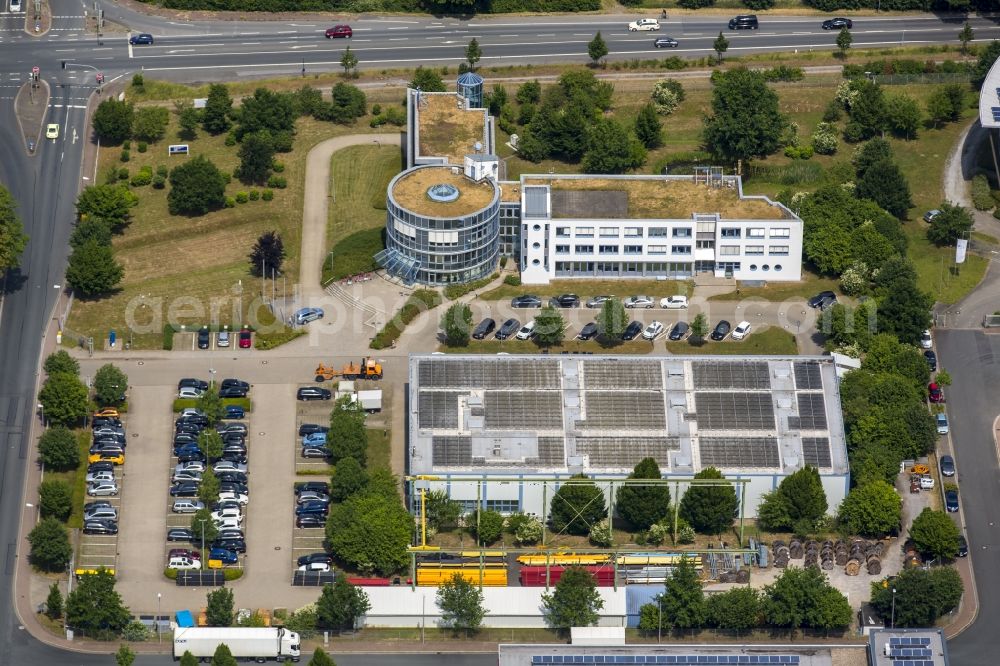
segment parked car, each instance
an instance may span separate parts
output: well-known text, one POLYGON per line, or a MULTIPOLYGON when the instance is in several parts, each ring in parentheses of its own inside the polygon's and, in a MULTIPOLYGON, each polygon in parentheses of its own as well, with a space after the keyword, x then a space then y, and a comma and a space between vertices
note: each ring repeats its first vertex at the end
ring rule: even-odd
POLYGON ((939 458, 939 465, 942 476, 951 477, 956 475, 956 469, 953 456, 948 455, 944 455, 939 458))
POLYGON ((622 335, 622 340, 629 341, 634 339, 643 331, 643 326, 641 322, 637 321, 632 321, 625 329, 622 335))
POLYGON ((174 558, 169 558, 168 563, 168 568, 180 570, 197 570, 201 569, 201 562, 188 557, 176 557, 174 558))
POLYGON ((309 423, 304 423, 299 426, 298 435, 303 436, 313 433, 320 432, 327 433, 330 427, 322 425, 309 423))
POLYGON ((516 339, 523 340, 528 340, 534 336, 535 332, 535 320, 530 320, 520 329, 516 335, 516 339))
POLYGON ((722 341, 730 334, 731 328, 731 324, 726 320, 722 320, 714 328, 710 336, 711 339, 717 341, 722 341))
POLYGON ((308 501, 298 504, 295 510, 296 515, 300 515, 308 513, 321 513, 326 514, 329 509, 329 503, 316 500, 308 501))
POLYGON ((824 20, 821 25, 822 29, 827 30, 839 30, 845 27, 849 29, 853 28, 853 23, 851 19, 843 17, 835 17, 835 18, 824 20))
POLYGON ((169 493, 171 497, 197 497, 199 488, 199 484, 194 482, 181 482, 171 486, 169 493))
POLYGON ((303 436, 301 443, 303 447, 317 445, 325 445, 327 442, 327 432, 315 432, 303 436))
POLYGON ((219 492, 219 498, 220 502, 227 501, 235 501, 243 506, 247 505, 249 500, 248 495, 232 491, 219 492))
POLYGON ((246 543, 244 539, 235 539, 237 538, 226 539, 218 538, 212 542, 212 548, 221 548, 239 553, 246 553, 246 543))
POLYGON ((650 309, 654 307, 654 302, 652 298, 644 295, 639 295, 637 296, 632 296, 626 299, 623 303, 625 308, 641 308, 650 309))
POLYGON ((732 340, 743 340, 750 332, 752 327, 750 322, 744 320, 739 323, 732 333, 732 340))
POLYGON ((243 522, 244 517, 239 508, 225 508, 211 513, 211 518, 215 521, 234 520, 238 523, 243 522))
POLYGON ((243 506, 236 500, 221 499, 211 504, 210 508, 212 512, 227 510, 227 509, 241 511, 243 506))
POLYGON ((181 557, 185 557, 196 560, 201 560, 201 551, 184 548, 173 548, 168 551, 168 558, 181 557))
POLYGON ((324 552, 320 553, 314 553, 300 556, 297 560, 297 566, 302 566, 317 562, 329 564, 332 564, 332 556, 324 552))
POLYGON ((88 463, 103 462, 109 462, 115 465, 122 465, 125 461, 125 456, 121 453, 110 452, 104 453, 99 453, 91 454, 88 458, 88 463))
POLYGON ((206 461, 206 457, 200 449, 192 449, 176 454, 179 463, 191 461, 199 461, 204 462, 206 461))
POLYGON ((517 319, 511 318, 506 320, 496 333, 494 337, 498 340, 505 340, 516 334, 520 330, 521 326, 520 322, 517 319))
POLYGON ((664 331, 664 325, 658 321, 652 321, 642 333, 643 338, 649 340, 654 340, 664 331))
POLYGON ((135 35, 130 36, 129 41, 129 45, 151 45, 154 43, 154 39, 152 35, 148 33, 140 33, 135 35))
POLYGON ((245 474, 248 473, 248 466, 245 464, 241 464, 230 461, 220 460, 213 465, 213 472, 217 474, 224 472, 240 472, 245 474))
POLYGON ((197 336, 197 345, 199 349, 209 349, 210 345, 210 332, 208 327, 203 327, 199 329, 197 336))
POLYGON ((314 458, 326 458, 332 455, 329 449, 324 446, 308 446, 301 449, 301 454, 303 458, 311 459, 314 458))
POLYGON ((941 388, 937 383, 933 382, 928 384, 928 398, 930 402, 938 404, 946 402, 945 397, 941 388))
POLYGON ((220 482, 220 498, 222 493, 233 492, 242 495, 249 496, 249 490, 247 484, 228 482, 220 482))
POLYGON ((108 500, 99 500, 85 504, 83 512, 84 519, 101 518, 108 518, 117 519, 117 510, 108 500))
POLYGON ((170 528, 168 530, 166 538, 168 542, 193 542, 195 539, 195 534, 191 529, 185 528, 170 528))
POLYGON ((239 464, 248 464, 248 457, 246 453, 232 451, 226 452, 224 450, 220 460, 230 461, 239 464))
POLYGON ((300 309, 294 313, 293 320, 296 325, 303 325, 323 318, 325 312, 320 308, 306 307, 300 309))
POLYGON ((965 536, 960 534, 958 538, 958 546, 957 557, 967 557, 969 552, 968 547, 968 542, 965 536))
POLYGON ((563 294, 555 297, 550 300, 551 304, 556 307, 565 308, 575 308, 580 306, 580 298, 575 294, 563 294))
POLYGON ((944 435, 949 433, 949 423, 948 418, 946 413, 942 412, 935 415, 936 427, 938 434, 944 435))
POLYGON ((116 535, 118 532, 118 526, 117 521, 110 519, 95 519, 91 520, 85 520, 83 527, 83 534, 108 535, 116 535))
POLYGON ((325 494, 329 494, 330 487, 328 482, 322 481, 306 481, 298 484, 294 486, 294 491, 296 496, 309 491, 321 492, 325 494))
POLYGON ((326 521, 326 517, 321 514, 311 513, 297 516, 295 523, 297 528, 321 528, 325 527, 326 521))
POLYGON ((245 539, 245 535, 241 529, 237 528, 221 528, 218 533, 217 539, 245 539))
POLYGON ((175 500, 172 506, 172 512, 181 514, 194 513, 204 508, 204 502, 183 498, 175 500))
POLYGON ((303 491, 296 496, 296 503, 300 505, 309 502, 320 502, 325 504, 329 504, 331 500, 330 496, 324 493, 317 491, 303 491))
POLYGON ((247 424, 236 422, 230 422, 220 421, 216 426, 216 431, 222 436, 237 434, 235 435, 246 436, 248 433, 248 428, 247 424))
POLYGON ((660 300, 660 307, 664 309, 686 309, 689 305, 687 296, 677 295, 665 297, 660 300))
POLYGON ((486 338, 489 334, 493 332, 496 327, 495 319, 487 318, 481 321, 476 327, 472 333, 472 339, 482 340, 486 338))
POLYGON ((329 572, 331 569, 330 564, 323 562, 313 562, 308 564, 304 565, 298 567, 298 571, 325 572, 329 572))
POLYGON ((115 481, 98 481, 88 485, 87 490, 87 495, 92 497, 107 496, 117 496, 119 492, 119 489, 115 481))
POLYGON ((928 474, 922 474, 919 479, 919 483, 921 490, 933 490, 935 486, 935 482, 932 476, 928 474))
POLYGON ((101 470, 102 471, 88 472, 85 478, 85 482, 89 484, 94 482, 103 481, 115 481, 115 476, 113 471, 101 470))
POLYGON ((585 305, 589 308, 599 308, 603 307, 603 304, 615 297, 610 295, 603 295, 599 296, 596 296, 588 300, 585 305))
POLYGON ((322 400, 330 400, 332 396, 331 390, 321 387, 300 387, 297 391, 297 399, 301 401, 322 400))
POLYGON ((628 29, 630 32, 643 31, 656 31, 660 29, 660 26, 657 19, 653 18, 641 18, 628 24, 628 29))
POLYGON ((588 322, 581 330, 577 338, 584 341, 594 338, 598 333, 598 325, 594 322, 588 322))
POLYGON ((959 508, 959 496, 957 490, 952 489, 945 492, 945 506, 947 512, 958 512, 959 508))
POLYGON ((175 465, 174 472, 176 473, 188 471, 189 472, 203 473, 206 468, 204 462, 198 461, 187 461, 189 462, 179 463, 175 465))
POLYGON ((220 388, 219 393, 220 398, 242 398, 246 397, 248 390, 241 387, 235 386, 228 387, 224 387, 220 388))
POLYGON ((675 48, 679 46, 678 40, 672 37, 659 37, 655 39, 653 44, 655 48, 675 48))
POLYGON ((931 371, 933 372, 937 370, 937 360, 936 353, 932 350, 924 351, 924 356, 928 364, 931 371))
POLYGON ((353 35, 353 29, 348 25, 344 24, 340 24, 327 29, 324 36, 328 39, 333 38, 351 38, 353 35))
POLYGON ((178 383, 178 390, 185 387, 192 387, 203 391, 208 389, 209 385, 208 381, 201 380, 194 378, 182 378, 178 383))
POLYGON ((938 209, 932 209, 924 214, 923 219, 925 223, 931 223, 934 218, 942 212, 938 209))
POLYGON ((516 308, 537 308, 541 307, 542 303, 541 299, 537 296, 533 295, 521 295, 512 299, 511 303, 511 307, 516 308))
POLYGON ((124 453, 124 445, 118 442, 106 442, 96 442, 90 447, 89 452, 91 455, 103 453, 116 455, 124 453))
POLYGON ((248 478, 245 473, 232 471, 228 471, 226 472, 221 472, 216 475, 220 482, 248 484, 248 478))
POLYGON ((108 461, 97 461, 89 464, 87 468, 88 473, 100 471, 113 471, 115 466, 114 464, 108 461))
POLYGON ((202 473, 190 470, 184 470, 179 472, 175 471, 170 482, 174 483, 191 481, 189 482, 196 482, 200 483, 202 479, 202 473))
POLYGON ((222 348, 228 348, 230 345, 230 335, 229 331, 220 331, 217 335, 217 347, 222 348))
POLYGON ((933 348, 933 341, 932 336, 930 330, 924 330, 921 335, 920 342, 920 348, 927 350, 933 348))
POLYGON ((823 309, 836 302, 837 298, 835 292, 827 290, 819 293, 814 296, 807 301, 808 307, 816 309, 823 309))
POLYGON ((238 342, 239 348, 244 349, 250 348, 252 343, 252 334, 251 330, 247 328, 243 328, 239 333, 239 338, 238 342))
POLYGON ((237 552, 214 546, 210 549, 209 560, 219 560, 225 565, 234 564, 238 563, 239 560, 237 552))
POLYGON ((683 339, 687 336, 689 329, 689 325, 683 321, 678 321, 671 329, 668 335, 668 339, 672 341, 678 341, 683 339))
POLYGON ((238 387, 239 388, 246 391, 249 391, 251 387, 249 383, 243 380, 235 378, 224 378, 220 384, 220 388, 238 387))

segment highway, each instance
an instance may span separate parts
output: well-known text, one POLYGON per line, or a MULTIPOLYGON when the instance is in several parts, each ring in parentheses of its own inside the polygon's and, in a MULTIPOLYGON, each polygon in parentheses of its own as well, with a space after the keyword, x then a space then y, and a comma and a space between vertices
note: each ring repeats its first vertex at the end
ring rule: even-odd
MULTIPOLYGON (((380 69, 430 64, 454 66, 463 61, 465 45, 475 36, 481 44, 484 65, 515 65, 554 62, 587 62, 587 44, 599 30, 610 48, 609 60, 706 56, 721 29, 730 41, 729 54, 835 49, 836 32, 822 31, 818 17, 762 16, 760 31, 734 32, 727 30, 725 14, 670 16, 659 32, 627 33, 625 16, 479 17, 468 20, 429 17, 365 18, 350 21, 355 34, 351 40, 326 40, 322 31, 339 21, 240 22, 212 21, 195 23, 148 16, 102 0, 106 18, 134 31, 154 34, 154 45, 129 47, 125 32, 107 32, 101 39, 85 32, 83 10, 93 3, 74 0, 49 0, 54 14, 50 32, 37 38, 23 33, 23 16, 8 13, 9 0, 0 0, 0 181, 16 196, 30 241, 19 270, 8 275, 0 311, 0 483, 0 543, 3 565, 0 589, 10 591, 17 550, 17 534, 30 422, 35 416, 34 389, 42 332, 63 287, 63 273, 76 193, 94 175, 79 173, 84 141, 84 104, 94 88, 94 71, 102 71, 108 80, 142 71, 158 78, 189 82, 340 71, 340 57, 349 43, 363 68, 380 69), (28 156, 13 113, 13 97, 33 66, 38 66, 53 92, 46 121, 60 124, 60 139, 40 142, 34 155, 28 156), (656 36, 672 36, 680 41, 677 49, 653 49, 656 36)), ((989 548, 997 543, 988 509, 1000 505, 996 453, 988 446, 992 411, 987 399, 1000 376, 973 353, 983 334, 956 332, 941 337, 941 353, 957 382, 950 394, 958 418, 952 416, 966 496, 979 500, 965 504, 983 606, 978 623, 950 645, 957 665, 991 664, 993 623, 1000 612, 996 595, 1000 567, 989 548), (959 369, 980 379, 969 385, 959 369)), ((928 15, 855 18, 853 48, 955 42, 963 21, 928 15)), ((108 664, 110 657, 63 652, 39 643, 21 629, 11 603, 0 603, 0 666, 108 664)), ((341 665, 394 664, 476 666, 495 662, 495 654, 336 656, 341 665)), ((1000 38, 1000 26, 990 20, 972 17, 977 42, 1000 38)), ((143 657, 136 664, 171 664, 167 656, 143 657)))

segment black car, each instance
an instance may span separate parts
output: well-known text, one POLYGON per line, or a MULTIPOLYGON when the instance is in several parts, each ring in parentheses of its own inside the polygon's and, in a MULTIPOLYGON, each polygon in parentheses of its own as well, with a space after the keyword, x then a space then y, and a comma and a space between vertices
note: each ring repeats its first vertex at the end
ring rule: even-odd
POLYGON ((186 422, 176 424, 175 429, 175 434, 187 434, 197 436, 204 429, 202 425, 186 422))
POLYGON ((220 460, 230 461, 239 464, 248 464, 248 459, 247 454, 233 451, 234 452, 224 452, 220 458, 220 460))
POLYGON ((244 433, 234 431, 222 434, 222 438, 224 445, 236 444, 245 445, 246 441, 246 437, 244 433))
POLYGON ((839 29, 846 27, 849 29, 853 28, 853 24, 852 20, 842 17, 835 17, 835 18, 824 20, 822 23, 822 29, 827 30, 839 29))
POLYGON ((297 391, 297 399, 301 401, 322 400, 330 400, 332 396, 331 390, 320 387, 300 387, 297 391))
POLYGON ((245 535, 242 530, 235 528, 223 528, 218 531, 216 540, 227 540, 238 539, 245 540, 245 535))
POLYGON ((248 477, 245 473, 237 471, 225 471, 216 474, 216 476, 220 482, 244 484, 244 485, 248 483, 248 477))
POLYGON ((245 411, 242 406, 234 405, 227 405, 225 409, 225 418, 230 419, 241 419, 245 417, 245 411))
POLYGON ((671 329, 668 335, 668 339, 672 341, 678 341, 683 339, 688 334, 689 326, 686 322, 678 321, 671 329))
POLYGON ((758 19, 756 15, 739 15, 729 20, 728 27, 730 30, 749 29, 758 29, 759 27, 758 19))
POLYGON ((541 299, 537 296, 531 295, 522 295, 512 299, 511 303, 511 307, 516 308, 537 308, 541 307, 542 303, 541 299))
POLYGON ((176 455, 179 463, 189 462, 193 461, 206 462, 206 455, 199 449, 189 449, 177 454, 176 455))
POLYGON ((836 302, 837 298, 835 293, 832 291, 823 291, 809 299, 807 303, 809 307, 823 309, 836 302))
POLYGON ((217 539, 210 544, 214 548, 221 548, 227 550, 234 551, 238 553, 246 553, 246 543, 245 539, 228 538, 230 539, 217 539))
POLYGON ((178 383, 178 390, 186 387, 195 388, 202 391, 206 391, 209 387, 209 383, 206 381, 193 378, 182 378, 178 383))
POLYGON ((332 564, 332 556, 324 552, 325 553, 316 553, 300 556, 297 561, 297 566, 303 566, 314 563, 321 563, 332 564))
POLYGON ((314 501, 309 501, 298 505, 295 510, 296 515, 301 515, 309 513, 321 513, 325 515, 329 510, 329 503, 316 500, 314 501))
POLYGON ((621 336, 622 340, 629 341, 635 339, 642 331, 644 327, 642 323, 638 321, 632 321, 626 328, 621 336))
POLYGON ((242 398, 246 397, 248 390, 237 386, 231 386, 229 387, 224 387, 219 390, 219 398, 242 398))
POLYGON ((297 495, 305 491, 321 492, 325 494, 329 494, 329 483, 320 481, 310 481, 304 482, 295 485, 294 490, 295 494, 297 495))
POLYGON ((512 318, 505 321, 504 323, 496 333, 494 337, 498 340, 505 340, 516 334, 521 329, 521 323, 516 319, 512 318))
POLYGON ((249 383, 245 381, 233 378, 226 378, 221 382, 220 387, 221 388, 237 387, 242 389, 249 392, 250 387, 249 383))
POLYGON ((92 427, 95 431, 99 428, 107 426, 115 428, 121 428, 122 426, 120 419, 113 417, 94 417, 91 422, 92 427))
POLYGON ((479 340, 485 339, 488 335, 494 331, 496 327, 496 323, 494 319, 490 318, 486 318, 478 324, 472 333, 472 338, 479 340))
POLYGON ((945 507, 947 512, 958 512, 959 508, 959 496, 957 490, 947 490, 945 493, 945 507))
POLYGON ((298 435, 303 436, 310 434, 323 432, 324 433, 329 431, 329 427, 317 424, 308 423, 304 423, 299 426, 298 435))
POLYGON ((195 538, 194 532, 190 529, 184 528, 170 528, 168 530, 166 540, 170 542, 193 542, 195 538))
POLYGON ((324 514, 314 513, 308 513, 296 517, 295 525, 299 528, 321 528, 326 526, 326 517, 324 514))
POLYGON ((332 456, 331 451, 324 446, 306 446, 301 449, 301 454, 303 458, 326 458, 332 456))
POLYGON ((197 334, 197 344, 199 349, 208 349, 210 345, 210 330, 206 327, 202 327, 197 334))
POLYGON ((562 294, 551 299, 551 302, 554 306, 564 308, 575 308, 580 306, 580 297, 574 294, 562 294))
POLYGON ((246 424, 237 422, 230 422, 220 421, 216 426, 216 431, 221 435, 238 435, 245 436, 248 432, 248 428, 246 424))
POLYGON ((731 323, 725 320, 721 320, 715 327, 710 336, 712 340, 721 341, 725 339, 731 332, 731 323))
POLYGON ((191 445, 198 443, 198 435, 187 431, 176 431, 173 441, 173 445, 176 447, 192 444, 191 445))
POLYGON ((148 33, 140 33, 129 38, 129 45, 151 45, 154 43, 154 39, 152 35, 148 33))
POLYGON ((90 473, 102 471, 114 471, 115 466, 113 462, 107 461, 97 461, 99 462, 90 463, 87 468, 87 472, 90 473))
POLYGON ((598 325, 594 322, 590 322, 585 325, 581 330, 577 337, 581 340, 589 340, 595 337, 598 333, 598 325))
POLYGON ((678 41, 674 38, 670 37, 659 37, 654 40, 654 47, 659 48, 675 48, 679 45, 678 41))
POLYGON ((937 358, 936 353, 932 350, 925 350, 923 354, 932 372, 937 370, 937 358))
POLYGON ((195 482, 179 482, 170 487, 170 496, 175 497, 195 497, 198 495, 199 487, 199 483, 195 482))
POLYGON ((956 469, 953 456, 947 455, 942 455, 939 460, 939 466, 942 476, 949 477, 955 476, 956 473, 956 469))
POLYGON ((967 540, 964 535, 959 535, 958 542, 958 546, 957 557, 968 557, 968 544, 967 540))
POLYGON ((181 416, 175 420, 175 425, 181 423, 192 423, 204 426, 208 425, 208 418, 203 414, 192 412, 190 412, 181 416))
POLYGON ((223 454, 230 454, 242 456, 246 456, 248 453, 247 448, 245 444, 234 443, 230 443, 225 445, 223 449, 223 454))
POLYGON ((118 526, 117 521, 110 519, 93 519, 84 521, 83 530, 83 534, 108 535, 114 535, 118 533, 118 526))

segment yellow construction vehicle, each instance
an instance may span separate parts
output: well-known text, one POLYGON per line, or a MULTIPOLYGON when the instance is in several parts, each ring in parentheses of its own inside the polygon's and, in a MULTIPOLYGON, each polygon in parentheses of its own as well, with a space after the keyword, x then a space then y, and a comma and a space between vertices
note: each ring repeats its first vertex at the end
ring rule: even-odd
POLYGON ((367 356, 359 364, 349 363, 339 370, 321 363, 317 367, 314 374, 316 382, 328 381, 337 378, 342 378, 348 380, 364 379, 369 380, 380 380, 383 376, 382 364, 367 356))

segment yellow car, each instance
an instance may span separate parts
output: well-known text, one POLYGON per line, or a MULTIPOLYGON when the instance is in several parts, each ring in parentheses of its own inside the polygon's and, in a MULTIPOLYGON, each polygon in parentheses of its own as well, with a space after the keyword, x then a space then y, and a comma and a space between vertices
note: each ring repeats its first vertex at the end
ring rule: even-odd
POLYGON ((113 408, 103 408, 98 410, 94 412, 94 417, 100 417, 115 418, 119 417, 119 413, 117 409, 113 408))
POLYGON ((88 464, 99 462, 110 462, 115 465, 120 465, 124 464, 125 460, 124 454, 116 453, 97 453, 89 456, 88 459, 88 464))
POLYGON ((46 126, 46 139, 57 139, 59 135, 59 124, 51 123, 46 126))

